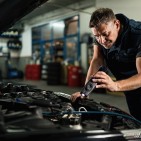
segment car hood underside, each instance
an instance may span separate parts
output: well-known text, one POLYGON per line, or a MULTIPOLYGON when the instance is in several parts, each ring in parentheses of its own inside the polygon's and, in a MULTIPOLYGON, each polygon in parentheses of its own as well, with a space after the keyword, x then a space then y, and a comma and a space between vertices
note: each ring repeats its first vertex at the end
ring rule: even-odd
POLYGON ((7 30, 7 29, 11 27, 19 20, 32 11, 36 8, 38 7, 47 1, 49 0, 12 0, 14 1, 6 0, 0 0, 0 22, 1 20, 0 25, 0 34, 7 30))

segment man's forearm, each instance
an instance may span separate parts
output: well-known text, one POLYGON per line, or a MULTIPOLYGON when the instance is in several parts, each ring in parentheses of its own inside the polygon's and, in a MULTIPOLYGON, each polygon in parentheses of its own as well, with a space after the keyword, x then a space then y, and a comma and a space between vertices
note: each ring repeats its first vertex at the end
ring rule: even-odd
POLYGON ((92 61, 88 70, 85 82, 85 85, 91 77, 95 74, 101 65, 102 63, 95 62, 94 64, 92 61))
POLYGON ((117 86, 117 90, 115 91, 127 91, 136 89, 140 87, 141 87, 141 74, 136 74, 138 75, 135 75, 127 79, 121 80, 115 82, 117 86))

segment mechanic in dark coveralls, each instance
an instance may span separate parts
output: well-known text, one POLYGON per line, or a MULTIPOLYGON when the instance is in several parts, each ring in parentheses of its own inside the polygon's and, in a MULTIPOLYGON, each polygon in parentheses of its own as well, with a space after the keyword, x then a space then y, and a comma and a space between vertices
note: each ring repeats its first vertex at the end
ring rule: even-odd
MULTIPOLYGON (((89 25, 94 36, 93 58, 92 59, 87 73, 86 82, 90 79, 90 77, 94 76, 93 82, 98 83, 95 88, 104 88, 112 92, 124 91, 126 99, 130 113, 133 116, 137 119, 141 121, 141 23, 128 18, 122 14, 114 14, 112 10, 108 8, 100 8, 92 13, 89 25), (98 68, 106 63, 109 69, 116 78, 116 81, 113 81, 109 75, 101 71, 97 72, 98 68)), ((72 101, 75 101, 77 97, 80 97, 80 92, 77 92, 71 95, 72 101)))

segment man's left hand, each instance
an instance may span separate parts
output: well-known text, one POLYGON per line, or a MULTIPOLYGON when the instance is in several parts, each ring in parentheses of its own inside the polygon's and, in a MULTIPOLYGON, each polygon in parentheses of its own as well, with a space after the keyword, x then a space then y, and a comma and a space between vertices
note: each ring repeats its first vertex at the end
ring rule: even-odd
POLYGON ((98 71, 94 76, 94 78, 92 79, 94 83, 97 83, 96 88, 103 88, 107 89, 107 90, 112 92, 113 91, 117 91, 117 85, 116 81, 113 81, 110 76, 106 74, 106 73, 102 71, 98 71))

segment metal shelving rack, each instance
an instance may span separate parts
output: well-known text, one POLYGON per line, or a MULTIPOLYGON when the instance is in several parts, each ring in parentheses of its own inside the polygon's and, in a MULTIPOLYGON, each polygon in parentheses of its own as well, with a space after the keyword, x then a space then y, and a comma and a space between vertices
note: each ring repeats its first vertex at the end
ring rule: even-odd
MULTIPOLYGON (((74 64, 75 61, 80 59, 80 43, 79 20, 79 15, 77 15, 65 19, 59 20, 53 23, 48 23, 40 26, 34 27, 32 29, 32 53, 37 50, 40 52, 40 63, 45 66, 48 62, 61 62, 67 59, 70 64, 74 64)), ((43 79, 45 79, 44 75, 45 71, 45 69, 44 69, 40 72, 43 72, 43 79)), ((43 67, 41 68, 45 68, 47 67, 43 67)))

